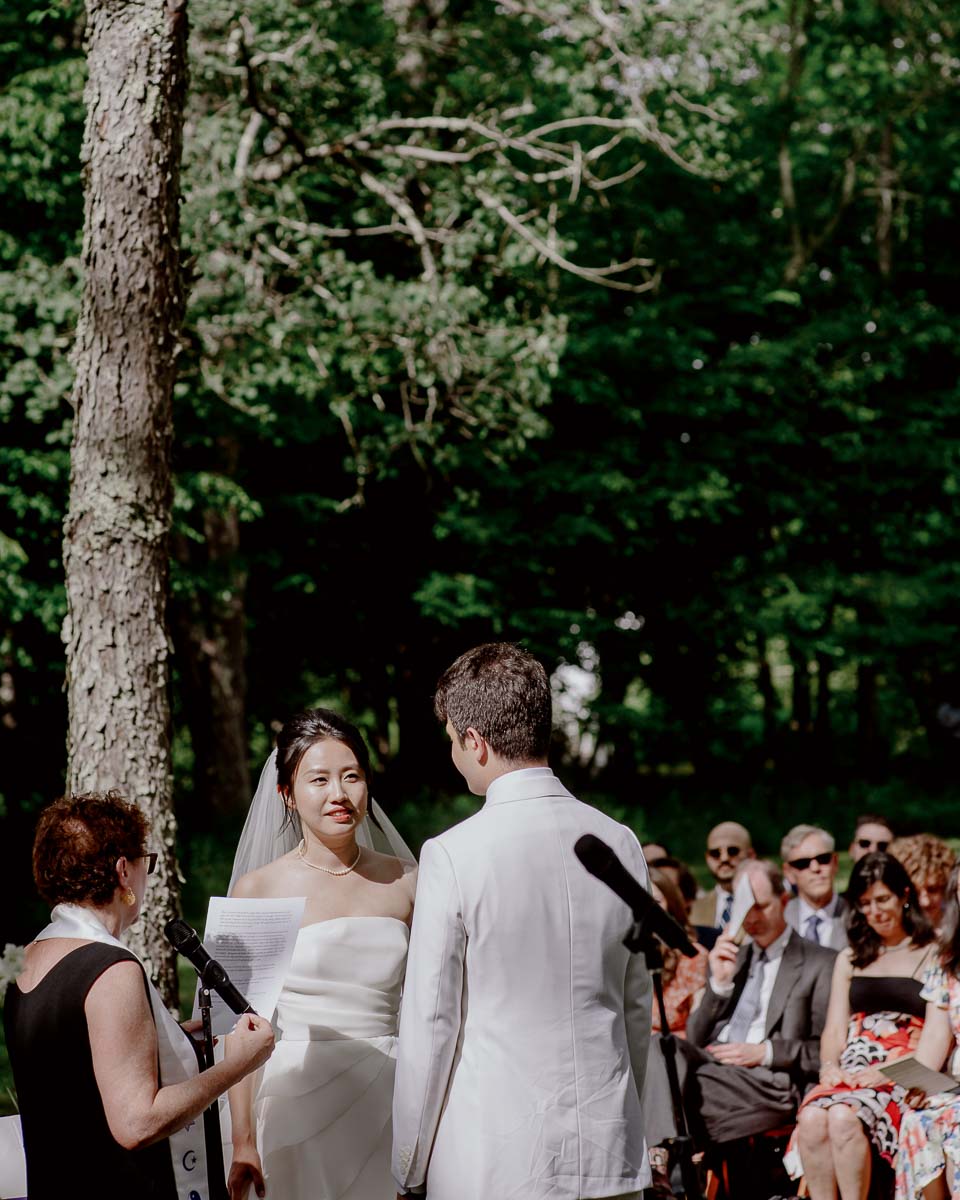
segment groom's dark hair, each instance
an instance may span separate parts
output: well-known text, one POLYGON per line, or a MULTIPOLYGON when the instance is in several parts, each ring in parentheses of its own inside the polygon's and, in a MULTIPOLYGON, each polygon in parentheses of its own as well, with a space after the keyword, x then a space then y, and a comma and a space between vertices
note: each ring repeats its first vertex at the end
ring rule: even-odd
POLYGON ((551 732, 551 696, 549 679, 543 665, 528 652, 511 643, 486 643, 468 651, 459 657, 439 679, 434 700, 434 711, 441 722, 449 721, 462 746, 467 729, 473 728, 484 737, 494 751, 508 761, 521 762, 542 759, 548 754, 551 732))

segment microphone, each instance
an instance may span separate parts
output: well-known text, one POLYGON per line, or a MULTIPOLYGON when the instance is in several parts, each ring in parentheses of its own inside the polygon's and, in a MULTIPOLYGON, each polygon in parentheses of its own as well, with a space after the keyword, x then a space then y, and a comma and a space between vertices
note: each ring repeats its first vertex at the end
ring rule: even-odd
POLYGON ((606 884, 631 909, 635 922, 649 930, 667 945, 681 951, 685 956, 693 958, 697 953, 682 927, 663 909, 622 864, 614 851, 602 840, 591 834, 585 834, 578 839, 574 846, 574 853, 589 873, 606 884))
POLYGON ((221 964, 210 956, 195 930, 184 919, 176 919, 167 923, 164 928, 165 936, 178 952, 188 959, 195 968, 204 987, 216 991, 225 1004, 236 1014, 256 1012, 246 999, 233 984, 221 964))

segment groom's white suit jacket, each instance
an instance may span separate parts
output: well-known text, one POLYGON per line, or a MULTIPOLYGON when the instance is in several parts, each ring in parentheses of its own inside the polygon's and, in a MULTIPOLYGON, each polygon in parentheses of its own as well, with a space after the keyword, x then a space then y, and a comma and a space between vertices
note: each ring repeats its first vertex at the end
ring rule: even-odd
POLYGON ((427 1190, 428 1200, 570 1200, 632 1193, 650 1184, 640 1102, 651 1028, 651 984, 642 956, 631 956, 621 942, 631 923, 629 909, 601 882, 588 874, 572 852, 576 840, 590 832, 609 844, 630 872, 647 885, 647 872, 638 841, 630 830, 574 798, 548 768, 532 768, 504 775, 491 785, 481 812, 424 844, 401 1012, 394 1117, 393 1173, 401 1189, 427 1190))

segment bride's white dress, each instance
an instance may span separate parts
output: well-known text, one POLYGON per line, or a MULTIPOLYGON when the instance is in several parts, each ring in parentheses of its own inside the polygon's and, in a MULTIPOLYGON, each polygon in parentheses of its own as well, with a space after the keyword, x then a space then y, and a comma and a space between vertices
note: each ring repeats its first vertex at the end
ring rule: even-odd
POLYGON ((391 1120, 399 1004, 410 932, 404 922, 390 917, 341 917, 307 925, 299 931, 291 967, 279 999, 275 1023, 279 1033, 276 1049, 264 1068, 255 1103, 256 1126, 268 1200, 393 1200, 397 1190, 390 1173, 392 1131, 391 1120))

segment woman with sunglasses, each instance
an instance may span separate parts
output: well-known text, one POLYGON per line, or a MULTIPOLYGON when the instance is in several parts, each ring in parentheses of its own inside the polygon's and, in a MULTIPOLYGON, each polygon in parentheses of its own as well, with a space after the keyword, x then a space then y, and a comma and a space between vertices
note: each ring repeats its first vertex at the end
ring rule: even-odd
MULTIPOLYGON (((960 1196, 960 1096, 949 1094, 928 1097, 911 1093, 910 1104, 917 1104, 916 1111, 906 1111, 901 1128, 900 1147, 896 1165, 896 1200, 945 1200, 949 1196, 960 1196)), ((921 995, 927 1003, 924 1027, 916 1055, 919 1062, 934 1070, 943 1069, 948 1059, 960 1046, 960 863, 950 873, 938 947, 938 960, 927 973, 921 995)))
POLYGON ((139 917, 148 878, 157 856, 146 849, 147 823, 141 811, 112 792, 64 797, 46 808, 39 819, 33 850, 33 875, 40 895, 53 906, 51 922, 27 948, 23 973, 7 988, 4 1014, 6 1042, 17 1088, 31 1200, 57 1200, 79 1194, 147 1200, 208 1200, 202 1121, 196 1119, 217 1096, 268 1060, 274 1045, 270 1023, 252 1014, 241 1017, 231 1037, 229 1059, 201 1073, 191 1040, 166 1009, 139 961, 118 939, 139 917))
POLYGON ((851 908, 848 918, 849 947, 838 954, 821 1045, 820 1084, 808 1093, 799 1109, 797 1130, 784 1161, 793 1179, 803 1174, 813 1200, 865 1200, 876 1158, 892 1166, 897 1150, 904 1092, 879 1071, 880 1064, 912 1054, 919 1041, 925 1010, 920 981, 933 956, 933 932, 918 904, 915 891, 903 866, 889 854, 877 852, 866 855, 853 869, 847 895, 851 908))

